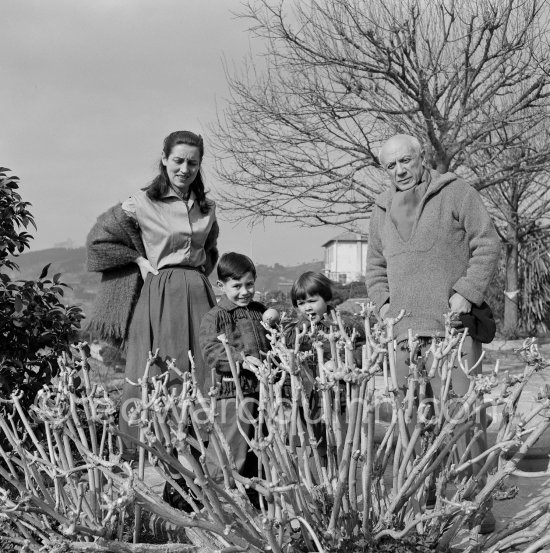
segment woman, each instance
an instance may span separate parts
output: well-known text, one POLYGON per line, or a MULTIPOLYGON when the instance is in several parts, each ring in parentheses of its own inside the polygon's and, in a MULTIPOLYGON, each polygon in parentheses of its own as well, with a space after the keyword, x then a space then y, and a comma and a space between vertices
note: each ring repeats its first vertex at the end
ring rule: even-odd
MULTIPOLYGON (((209 375, 203 366, 198 337, 201 318, 215 305, 215 298, 207 276, 212 271, 218 256, 216 245, 219 230, 215 214, 215 203, 206 197, 201 170, 204 148, 202 137, 188 131, 175 131, 165 139, 157 177, 146 187, 99 217, 87 240, 89 270, 102 272, 102 283, 90 329, 99 331, 102 336, 127 342, 126 378, 136 383, 143 374, 150 351, 160 350, 150 374, 159 374, 167 369, 167 362, 175 358, 177 368, 183 371, 189 370, 188 350, 194 355, 200 387, 204 390, 210 386, 209 375)), ((125 382, 120 417, 120 428, 124 432, 137 437, 138 427, 128 425, 129 414, 140 394, 139 388, 125 382)), ((135 455, 135 445, 126 442, 126 458, 135 455)), ((176 387, 180 381, 173 373, 168 384, 176 387)))

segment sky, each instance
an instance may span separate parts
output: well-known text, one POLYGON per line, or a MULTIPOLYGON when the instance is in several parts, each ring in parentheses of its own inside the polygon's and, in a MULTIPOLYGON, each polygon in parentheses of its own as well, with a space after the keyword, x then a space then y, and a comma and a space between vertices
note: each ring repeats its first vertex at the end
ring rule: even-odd
MULTIPOLYGON (((224 65, 239 67, 248 53, 262 50, 247 31, 247 23, 233 14, 241 9, 241 0, 1 0, 0 5, 0 165, 11 169, 21 180, 21 195, 31 204, 38 228, 31 250, 45 249, 69 241, 75 246, 83 246, 87 233, 99 214, 147 184, 155 175, 164 137, 174 130, 185 129, 201 133, 208 143, 209 131, 228 96, 224 65)), ((224 213, 223 206, 218 209, 221 230, 219 251, 238 251, 250 255, 256 263, 291 265, 323 258, 322 244, 342 231, 334 226, 314 229, 267 221, 256 227, 230 223, 231 213, 224 213)), ((221 189, 214 172, 214 161, 207 150, 203 163, 207 186, 214 194, 221 189)))

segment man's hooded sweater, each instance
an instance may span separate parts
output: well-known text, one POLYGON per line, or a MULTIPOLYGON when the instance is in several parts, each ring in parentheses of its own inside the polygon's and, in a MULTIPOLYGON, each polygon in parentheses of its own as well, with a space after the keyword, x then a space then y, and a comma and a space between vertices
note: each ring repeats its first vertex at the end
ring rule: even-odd
POLYGON ((495 228, 478 192, 455 174, 432 171, 430 183, 416 210, 416 216, 409 239, 403 240, 389 214, 395 186, 378 196, 371 217, 367 258, 366 283, 369 297, 380 307, 389 301, 388 317, 396 317, 402 309, 407 315, 395 326, 396 339, 406 339, 408 329, 421 336, 440 335, 444 330, 444 314, 449 311, 449 299, 456 291, 473 304, 480 306, 498 262, 500 243, 495 228))

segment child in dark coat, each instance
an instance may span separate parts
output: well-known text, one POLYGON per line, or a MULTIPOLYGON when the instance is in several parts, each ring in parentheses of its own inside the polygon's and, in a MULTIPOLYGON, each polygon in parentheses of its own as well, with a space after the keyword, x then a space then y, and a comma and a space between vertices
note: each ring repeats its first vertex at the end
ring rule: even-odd
MULTIPOLYGON (((306 325, 306 333, 301 337, 299 351, 305 352, 314 350, 313 341, 320 339, 307 333, 312 323, 316 325, 317 330, 329 334, 332 328, 338 332, 333 319, 332 294, 331 281, 323 274, 310 271, 301 275, 294 283, 291 290, 291 300, 298 313, 298 317, 285 327, 285 336, 287 347, 294 348, 296 337, 306 325)), ((321 394, 312 384, 318 375, 318 364, 316 355, 307 358, 304 368, 307 372, 303 378, 309 398, 309 414, 316 437, 319 441, 319 452, 323 455, 326 447, 325 436, 325 425, 322 419, 321 394)), ((344 328, 350 336, 355 328, 356 336, 354 347, 354 356, 356 363, 360 364, 361 348, 365 341, 364 327, 359 319, 355 320, 348 316, 342 316, 344 328)), ((323 340, 324 363, 332 357, 331 348, 328 340, 323 340)), ((341 401, 341 415, 345 417, 345 387, 341 384, 339 389, 341 401)), ((290 398, 290 386, 285 385, 284 396, 290 398)))
MULTIPOLYGON (((203 317, 200 328, 200 340, 201 352, 207 367, 215 369, 219 388, 218 421, 231 449, 238 471, 247 476, 243 471, 249 446, 237 427, 237 416, 240 416, 241 427, 252 439, 254 428, 247 420, 247 408, 237 413, 236 390, 225 347, 218 338, 223 333, 226 337, 233 360, 240 363, 243 355, 261 359, 271 347, 262 323, 262 316, 266 309, 264 305, 254 300, 256 273, 256 269, 252 261, 246 256, 238 253, 231 252, 222 255, 217 266, 218 286, 225 292, 218 304, 203 317)), ((258 381, 253 373, 241 367, 239 377, 244 396, 252 400, 246 403, 251 406, 257 397, 258 381)), ((219 475, 219 467, 210 467, 212 475, 219 475)))
MULTIPOLYGON (((297 333, 302 331, 304 324, 309 331, 312 322, 319 331, 329 334, 331 329, 339 330, 333 319, 334 308, 331 304, 333 295, 330 281, 324 274, 308 271, 300 276, 294 283, 291 290, 291 300, 298 313, 297 318, 287 325, 285 331, 286 342, 288 347, 293 348, 297 333)), ((360 363, 361 346, 365 343, 364 325, 360 319, 346 315, 342 315, 342 322, 346 331, 350 336, 355 329, 354 357, 356 362, 360 363)), ((300 351, 313 350, 313 338, 306 333, 300 341, 300 351)), ((332 356, 328 340, 323 342, 323 347, 326 361, 332 356)), ((317 363, 316 359, 309 364, 316 377, 317 369, 317 363)))

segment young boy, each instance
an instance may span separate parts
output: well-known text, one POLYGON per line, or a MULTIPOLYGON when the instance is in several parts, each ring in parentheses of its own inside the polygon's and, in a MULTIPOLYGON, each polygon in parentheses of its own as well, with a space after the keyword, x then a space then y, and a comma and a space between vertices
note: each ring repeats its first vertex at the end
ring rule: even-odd
MULTIPOLYGON (((237 427, 236 390, 228 359, 224 345, 218 339, 218 335, 225 334, 233 359, 237 362, 242 362, 242 354, 260 359, 270 348, 265 329, 262 325, 262 316, 266 309, 264 305, 254 300, 256 269, 253 263, 246 255, 230 252, 221 256, 217 266, 218 286, 225 292, 218 305, 210 310, 202 319, 200 330, 200 340, 201 352, 208 369, 215 368, 220 387, 219 400, 220 425, 229 444, 239 472, 247 476, 254 476, 258 474, 244 474, 243 470, 247 456, 248 445, 237 427)), ((241 367, 239 378, 244 395, 252 398, 256 396, 258 389, 257 379, 253 373, 241 367)), ((245 421, 246 410, 241 410, 241 427, 249 431, 249 437, 253 437, 253 426, 245 421)), ((219 467, 209 467, 213 475, 219 475, 219 467)))

